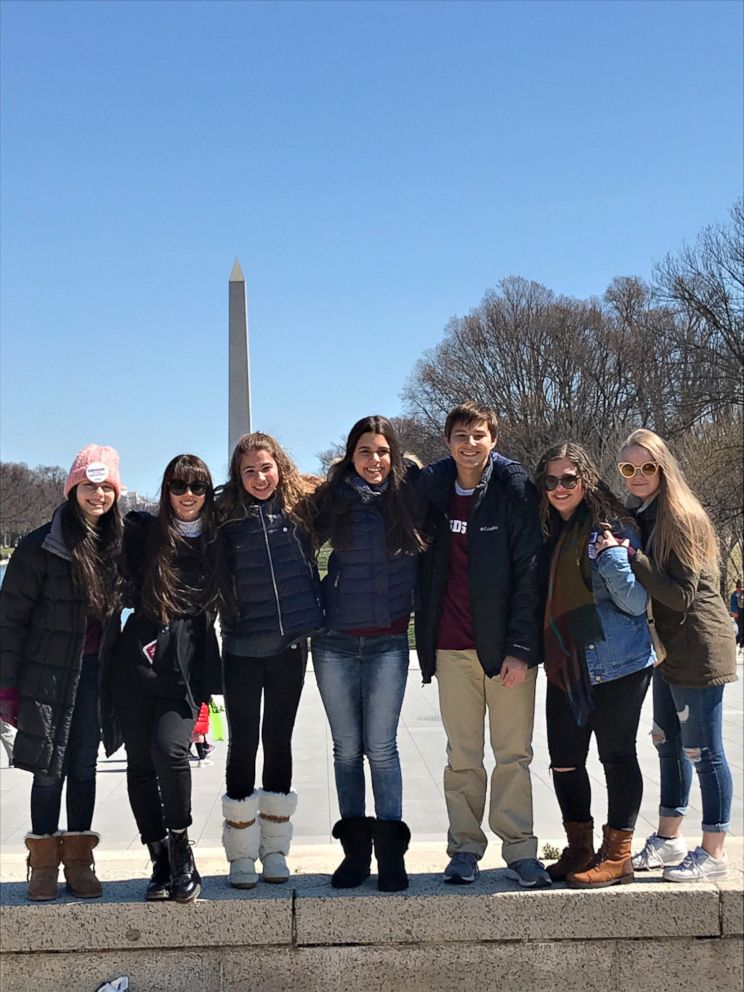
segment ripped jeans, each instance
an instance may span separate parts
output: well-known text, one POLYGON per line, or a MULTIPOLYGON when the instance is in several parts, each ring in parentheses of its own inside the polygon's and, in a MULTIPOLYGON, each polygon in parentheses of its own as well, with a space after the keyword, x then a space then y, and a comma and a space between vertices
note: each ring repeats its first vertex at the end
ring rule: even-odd
POLYGON ((719 833, 728 832, 732 794, 732 780, 722 743, 723 686, 689 688, 667 683, 657 668, 653 676, 653 711, 654 727, 652 736, 659 755, 661 786, 659 815, 679 818, 687 814, 693 767, 697 773, 702 797, 703 818, 702 827, 703 832, 719 833))

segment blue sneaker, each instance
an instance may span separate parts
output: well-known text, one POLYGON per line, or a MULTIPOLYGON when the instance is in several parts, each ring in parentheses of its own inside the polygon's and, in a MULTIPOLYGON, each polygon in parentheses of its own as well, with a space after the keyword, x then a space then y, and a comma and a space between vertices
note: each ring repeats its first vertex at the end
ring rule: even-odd
POLYGON ((479 870, 476 856, 468 852, 457 852, 452 857, 444 872, 444 881, 451 884, 471 884, 479 877, 479 870))
POLYGON ((550 886, 553 881, 541 862, 535 858, 524 858, 509 863, 506 872, 506 877, 516 881, 523 887, 541 888, 550 886))

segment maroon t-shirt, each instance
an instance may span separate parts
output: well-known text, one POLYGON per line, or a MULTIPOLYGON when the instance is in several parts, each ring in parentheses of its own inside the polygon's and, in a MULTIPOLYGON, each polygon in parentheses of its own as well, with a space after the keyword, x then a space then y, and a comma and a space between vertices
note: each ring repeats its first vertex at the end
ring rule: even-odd
POLYGON ((474 640, 468 579, 467 532, 472 496, 472 490, 465 494, 456 487, 452 493, 449 509, 450 545, 447 580, 442 611, 438 627, 437 648, 445 650, 465 650, 474 648, 474 640))
POLYGON ((99 652, 102 635, 102 626, 100 621, 93 617, 88 616, 83 651, 83 655, 96 654, 99 652))

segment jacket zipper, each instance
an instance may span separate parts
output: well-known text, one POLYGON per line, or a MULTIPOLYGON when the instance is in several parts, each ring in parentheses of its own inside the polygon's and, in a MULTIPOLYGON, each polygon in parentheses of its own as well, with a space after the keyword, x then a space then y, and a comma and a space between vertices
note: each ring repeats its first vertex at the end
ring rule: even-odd
POLYGON ((283 636, 285 633, 283 626, 281 607, 270 548, 263 512, 263 508, 259 506, 259 514, 261 519, 267 553, 276 603, 280 632, 283 636))

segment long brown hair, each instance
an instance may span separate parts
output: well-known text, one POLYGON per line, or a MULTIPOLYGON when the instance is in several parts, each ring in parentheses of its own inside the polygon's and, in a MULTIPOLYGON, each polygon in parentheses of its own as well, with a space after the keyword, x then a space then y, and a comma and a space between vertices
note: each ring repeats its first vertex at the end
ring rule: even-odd
POLYGON ((600 476, 599 471, 588 451, 579 443, 564 441, 556 444, 543 453, 539 460, 535 472, 535 484, 539 493, 539 513, 542 532, 545 537, 549 536, 557 525, 558 514, 547 498, 545 487, 545 480, 548 464, 553 460, 565 458, 572 462, 583 485, 584 491, 583 498, 596 523, 618 521, 627 524, 632 523, 632 517, 622 503, 600 476))
POLYGON ((243 486, 240 471, 242 457, 248 452, 265 450, 272 456, 277 465, 279 480, 276 493, 280 497, 284 511, 297 523, 295 511, 297 504, 312 488, 303 478, 294 463, 281 446, 272 436, 261 432, 255 432, 241 436, 231 456, 228 481, 216 491, 217 520, 220 526, 226 523, 244 519, 248 514, 249 508, 259 502, 243 486))
POLYGON ((147 550, 147 560, 142 589, 142 606, 149 615, 162 622, 187 614, 193 610, 197 601, 205 609, 214 598, 214 550, 215 516, 214 495, 211 475, 207 466, 197 455, 182 454, 173 458, 166 467, 161 483, 158 509, 147 550), (206 582, 205 588, 196 590, 187 587, 177 561, 186 546, 186 539, 180 531, 176 514, 171 504, 169 486, 174 481, 186 483, 204 482, 207 486, 205 500, 200 516, 202 527, 196 546, 200 555, 206 582))
POLYGON ((118 566, 122 543, 122 518, 116 499, 108 511, 100 517, 97 525, 89 524, 77 501, 77 485, 71 489, 63 506, 61 520, 63 540, 71 555, 73 581, 76 587, 85 597, 87 614, 102 621, 120 609, 120 595, 118 566))
MULTIPOLYGON (((415 524, 411 499, 404 484, 406 469, 395 430, 388 419, 379 414, 358 419, 349 432, 343 457, 333 464, 328 473, 327 481, 318 489, 314 499, 315 520, 325 521, 324 529, 332 545, 341 548, 347 546, 351 538, 349 524, 349 506, 336 498, 349 473, 354 473, 353 456, 360 438, 366 433, 378 434, 384 437, 390 447, 391 469, 388 477, 389 483, 380 503, 386 526, 386 548, 391 554, 400 553, 416 554, 426 546, 415 524)), ((322 537, 316 533, 314 536, 317 544, 322 537)))
POLYGON ((655 525, 649 538, 647 550, 659 566, 666 567, 673 553, 684 568, 697 574, 705 569, 716 575, 719 567, 719 545, 713 524, 700 502, 691 490, 677 461, 664 441, 652 431, 642 428, 631 433, 622 446, 621 453, 631 446, 638 446, 646 449, 654 462, 658 464, 661 477, 656 499, 658 506, 655 525))

